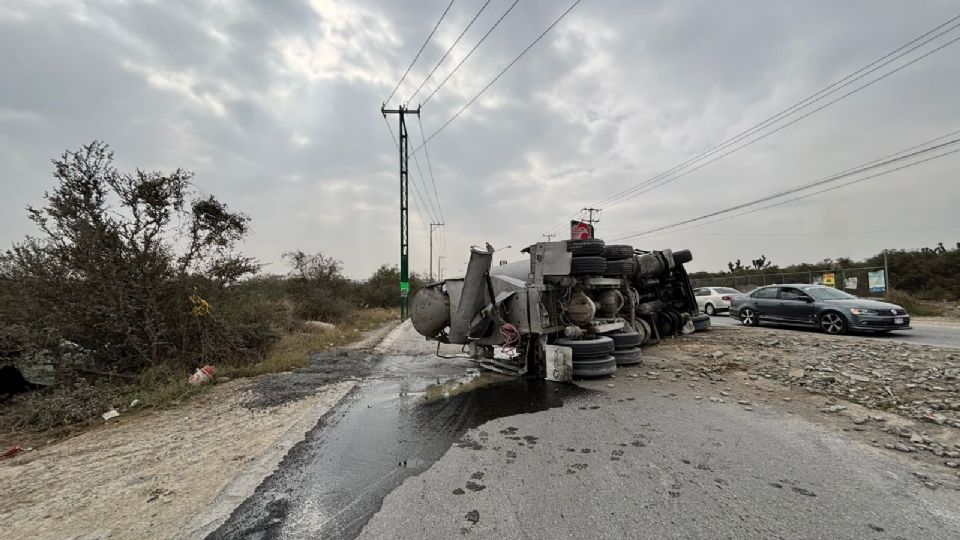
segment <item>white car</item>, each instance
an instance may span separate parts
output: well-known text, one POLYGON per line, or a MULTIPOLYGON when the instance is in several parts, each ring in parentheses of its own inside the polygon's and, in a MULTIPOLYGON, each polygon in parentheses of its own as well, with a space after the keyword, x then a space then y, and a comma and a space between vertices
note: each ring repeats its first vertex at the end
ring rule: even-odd
POLYGON ((704 287, 695 289, 694 292, 699 309, 704 313, 711 316, 717 313, 729 310, 731 302, 735 297, 743 296, 743 293, 735 289, 726 287, 704 287))

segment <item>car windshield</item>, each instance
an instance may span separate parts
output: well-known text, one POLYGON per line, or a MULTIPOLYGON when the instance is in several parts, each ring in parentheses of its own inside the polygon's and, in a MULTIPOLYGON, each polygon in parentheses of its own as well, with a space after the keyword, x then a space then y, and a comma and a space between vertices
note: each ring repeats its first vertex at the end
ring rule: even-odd
POLYGON ((857 298, 857 297, 842 291, 828 287, 809 287, 802 290, 817 300, 830 300, 853 299, 857 298))
POLYGON ((719 293, 724 294, 742 294, 738 290, 730 288, 726 288, 720 287, 722 288, 715 288, 714 290, 719 293))

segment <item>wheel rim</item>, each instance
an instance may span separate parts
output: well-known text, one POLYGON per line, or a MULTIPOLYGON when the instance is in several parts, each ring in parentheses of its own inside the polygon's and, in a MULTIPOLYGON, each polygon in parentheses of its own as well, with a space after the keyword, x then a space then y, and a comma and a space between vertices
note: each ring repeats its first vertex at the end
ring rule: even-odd
POLYGON ((843 322, 839 315, 833 313, 829 313, 824 315, 821 321, 821 326, 826 333, 835 334, 840 333, 843 328, 843 322))
POLYGON ((708 304, 705 308, 705 311, 707 315, 713 315, 714 313, 714 308, 712 304, 708 304))
POLYGON ((742 324, 747 325, 753 325, 755 317, 751 309, 746 309, 741 312, 741 320, 742 324))

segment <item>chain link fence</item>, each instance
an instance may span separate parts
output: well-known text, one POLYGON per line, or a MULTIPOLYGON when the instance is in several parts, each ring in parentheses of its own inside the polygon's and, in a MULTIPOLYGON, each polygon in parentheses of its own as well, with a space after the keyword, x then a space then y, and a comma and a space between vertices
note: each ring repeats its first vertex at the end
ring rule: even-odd
POLYGON ((889 282, 884 273, 884 267, 863 267, 813 270, 797 272, 779 272, 745 275, 731 275, 707 278, 690 279, 694 288, 705 287, 730 287, 745 293, 765 285, 797 283, 808 284, 819 284, 834 287, 860 297, 883 297, 886 292, 885 284, 889 282))

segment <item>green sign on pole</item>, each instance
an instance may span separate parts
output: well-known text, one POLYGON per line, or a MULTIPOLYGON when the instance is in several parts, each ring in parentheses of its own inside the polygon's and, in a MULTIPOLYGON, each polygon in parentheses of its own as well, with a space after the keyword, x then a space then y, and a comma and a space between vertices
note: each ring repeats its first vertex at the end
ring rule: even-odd
POLYGON ((400 287, 401 297, 407 297, 409 294, 410 285, 408 281, 401 281, 400 283, 400 287))

